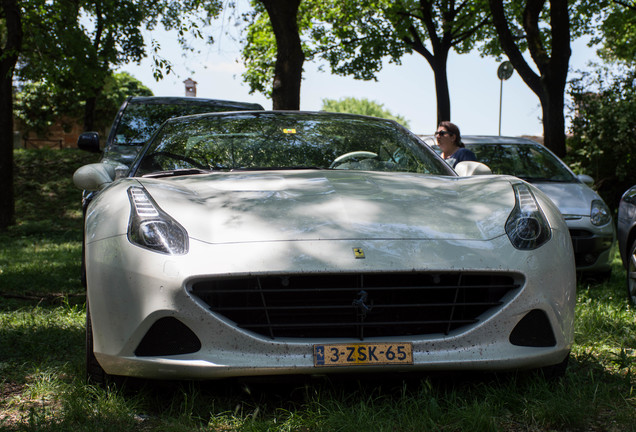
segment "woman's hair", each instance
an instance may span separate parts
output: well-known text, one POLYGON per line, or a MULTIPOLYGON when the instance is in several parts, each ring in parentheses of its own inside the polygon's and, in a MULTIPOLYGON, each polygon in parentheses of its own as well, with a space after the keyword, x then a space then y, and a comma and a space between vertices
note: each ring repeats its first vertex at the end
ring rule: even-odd
POLYGON ((442 127, 448 131, 452 135, 456 136, 456 145, 460 147, 465 147, 461 140, 461 137, 459 128, 453 123, 449 121, 441 121, 438 126, 439 127, 437 128, 442 127))

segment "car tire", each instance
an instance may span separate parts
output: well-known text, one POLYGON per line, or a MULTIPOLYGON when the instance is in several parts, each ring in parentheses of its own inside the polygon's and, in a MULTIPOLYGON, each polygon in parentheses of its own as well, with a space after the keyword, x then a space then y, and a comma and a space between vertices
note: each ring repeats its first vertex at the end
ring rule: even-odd
POLYGON ((570 356, 569 352, 563 361, 557 364, 541 368, 540 371, 544 378, 548 380, 557 380, 563 378, 565 375, 569 361, 570 356))
POLYGON ((86 379, 87 383, 100 386, 105 388, 112 384, 118 384, 116 378, 121 378, 107 374, 101 366, 94 355, 93 335, 89 304, 87 299, 86 306, 86 339, 85 343, 86 349, 86 379))
POLYGON ((627 261, 627 269, 626 283, 628 299, 629 299, 632 305, 636 305, 636 241, 634 241, 631 246, 627 261))
POLYGON ((612 270, 597 272, 590 272, 584 273, 577 275, 577 280, 581 281, 585 283, 597 284, 601 284, 607 282, 611 278, 612 270))
POLYGON ((81 270, 80 274, 81 282, 81 283, 85 290, 86 290, 87 285, 86 272, 85 251, 85 241, 84 237, 82 241, 81 270))

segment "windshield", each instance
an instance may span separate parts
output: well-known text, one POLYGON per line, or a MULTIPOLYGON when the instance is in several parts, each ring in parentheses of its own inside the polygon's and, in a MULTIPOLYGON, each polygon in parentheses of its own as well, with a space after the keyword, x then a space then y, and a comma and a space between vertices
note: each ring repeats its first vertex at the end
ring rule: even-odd
POLYGON ((142 145, 146 142, 165 120, 174 117, 204 113, 237 110, 241 108, 222 106, 224 105, 193 103, 189 104, 181 103, 129 103, 126 107, 120 120, 114 138, 114 144, 119 145, 142 145))
POLYGON ((350 115, 322 113, 256 112, 196 116, 171 120, 166 123, 144 150, 134 165, 133 173, 138 176, 159 172, 173 172, 179 170, 217 170, 304 169, 326 169, 411 172, 429 174, 454 175, 453 171, 426 146, 407 130, 390 121, 350 115))
POLYGON ((503 174, 512 175, 530 181, 574 182, 578 181, 560 160, 541 145, 527 144, 466 144, 466 147, 475 153, 479 161, 489 166, 494 174, 503 174))

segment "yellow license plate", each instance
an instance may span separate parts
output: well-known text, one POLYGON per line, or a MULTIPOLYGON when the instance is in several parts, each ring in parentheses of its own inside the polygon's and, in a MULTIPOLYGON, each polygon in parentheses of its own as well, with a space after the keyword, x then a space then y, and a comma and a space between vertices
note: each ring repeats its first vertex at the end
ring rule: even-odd
POLYGON ((314 366, 319 367, 356 365, 376 365, 399 364, 413 364, 412 343, 352 343, 350 344, 334 344, 314 345, 314 366))

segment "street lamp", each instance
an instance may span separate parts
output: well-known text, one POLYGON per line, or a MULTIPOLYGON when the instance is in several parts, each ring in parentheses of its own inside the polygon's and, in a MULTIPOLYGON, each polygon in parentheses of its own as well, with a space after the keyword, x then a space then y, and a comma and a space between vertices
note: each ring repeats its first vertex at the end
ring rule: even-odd
POLYGON ((501 130, 502 108, 502 99, 503 81, 509 79, 512 75, 514 71, 514 67, 510 61, 505 61, 501 63, 497 70, 497 75, 501 82, 500 85, 500 96, 499 119, 499 136, 501 136, 501 130))

